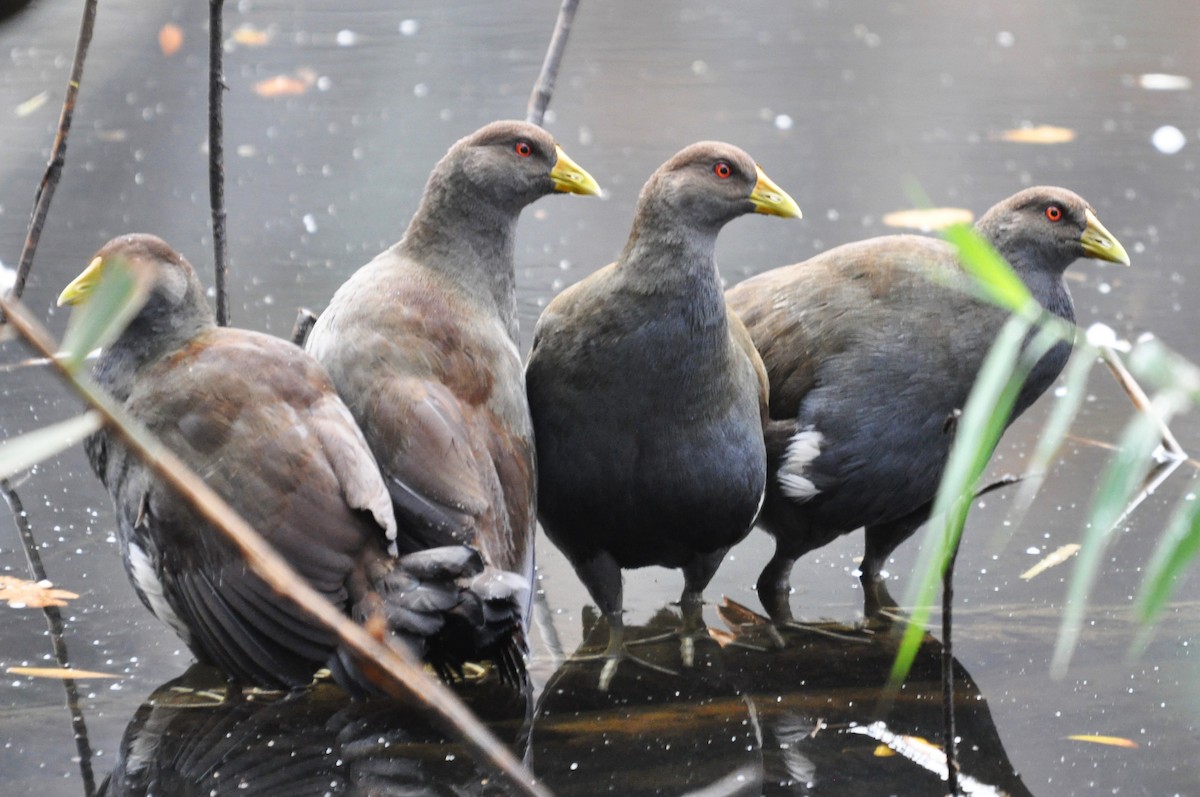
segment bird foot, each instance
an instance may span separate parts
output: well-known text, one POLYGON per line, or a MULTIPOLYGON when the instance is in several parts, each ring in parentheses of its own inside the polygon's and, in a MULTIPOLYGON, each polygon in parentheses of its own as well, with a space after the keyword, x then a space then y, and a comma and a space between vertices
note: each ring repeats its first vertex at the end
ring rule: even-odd
POLYGON ((626 662, 644 667, 652 671, 669 676, 677 677, 682 674, 677 671, 643 658, 635 656, 628 651, 628 645, 623 645, 614 650, 610 649, 602 653, 575 655, 569 659, 573 662, 604 661, 598 682, 598 690, 607 692, 621 663, 626 662))
POLYGON ((776 623, 774 627, 777 635, 782 643, 782 631, 786 630, 814 634, 853 643, 868 644, 872 641, 870 634, 856 634, 833 630, 817 623, 805 623, 793 620, 780 623, 776 623))

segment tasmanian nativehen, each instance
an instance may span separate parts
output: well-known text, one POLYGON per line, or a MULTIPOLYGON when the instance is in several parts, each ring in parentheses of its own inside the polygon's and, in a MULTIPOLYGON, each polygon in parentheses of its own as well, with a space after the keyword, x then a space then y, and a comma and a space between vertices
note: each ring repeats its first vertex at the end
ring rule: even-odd
POLYGON ((726 307, 714 258, 717 233, 730 220, 751 212, 799 218, 797 203, 768 179, 744 151, 724 143, 702 142, 685 148, 656 171, 641 191, 630 236, 617 261, 565 290, 550 303, 539 320, 525 373, 539 460, 539 518, 549 538, 563 550, 609 622, 610 636, 600 686, 606 688, 624 654, 622 569, 658 565, 683 569, 683 663, 690 664, 692 632, 701 626, 701 595, 729 548, 750 532, 761 505, 766 472, 763 436, 767 397, 766 375, 744 327, 726 307))
MULTIPOLYGON (((395 558, 397 527, 387 489, 369 447, 322 367, 299 347, 262 333, 216 326, 199 279, 187 261, 158 237, 126 234, 109 242, 59 297, 60 305, 88 302, 104 274, 124 264, 143 287, 146 300, 119 337, 103 351, 94 368, 95 379, 268 540, 315 589, 358 621, 378 612, 398 636, 443 669, 447 658, 440 638, 455 623, 480 613, 470 581, 482 576, 483 565, 476 553, 462 545, 395 558)), ((237 548, 106 429, 86 440, 89 461, 115 501, 119 542, 129 576, 142 602, 184 640, 198 659, 222 669, 235 683, 271 688, 307 686, 318 668, 329 666, 337 680, 357 694, 377 690, 328 630, 255 575, 237 548)))
MULTIPOLYGON (((861 569, 865 613, 871 618, 896 605, 881 579, 881 570, 890 554, 927 519, 953 437, 949 419, 963 407, 984 358, 1008 314, 945 283, 964 276, 953 246, 941 240, 912 235, 892 235, 839 246, 808 260, 760 274, 728 290, 726 298, 745 323, 765 363, 770 381, 770 423, 767 430, 768 486, 760 524, 776 538, 776 552, 756 584, 765 607, 778 620, 790 620, 789 579, 794 562, 803 554, 863 526, 867 541, 861 569)), ((1036 187, 1022 191, 991 208, 976 224, 977 231, 1005 257, 1038 301, 1054 315, 1073 323, 1073 303, 1062 274, 1076 259, 1086 257, 1128 265, 1128 254, 1082 198, 1062 188, 1036 187)), ((1060 342, 1039 360, 1020 392, 1010 422, 1028 408, 1057 377, 1070 355, 1071 345, 1060 342)))
POLYGON ((305 347, 326 367, 377 459, 398 520, 398 546, 402 553, 462 543, 479 552, 490 576, 476 583, 482 616, 461 626, 456 653, 460 660, 491 658, 510 671, 520 666, 531 596, 536 481, 533 438, 517 341, 513 238, 522 208, 551 193, 598 194, 598 185, 539 127, 519 122, 496 122, 456 142, 432 171, 418 208, 402 239, 356 272, 337 290, 309 336, 305 347))

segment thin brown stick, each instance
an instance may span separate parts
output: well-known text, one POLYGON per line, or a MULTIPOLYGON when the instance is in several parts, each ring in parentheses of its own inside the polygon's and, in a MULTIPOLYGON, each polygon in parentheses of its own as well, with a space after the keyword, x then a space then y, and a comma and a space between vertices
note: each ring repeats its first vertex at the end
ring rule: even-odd
POLYGON ((224 0, 210 0, 209 95, 209 132, 208 137, 210 202, 213 233, 216 304, 216 321, 218 325, 228 326, 230 322, 229 305, 227 291, 227 268, 226 215, 224 200, 224 168, 222 96, 226 87, 223 77, 223 35, 222 28, 224 0))
MULTIPOLYGON (((218 528, 242 551, 250 568, 277 592, 288 598, 337 635, 342 644, 387 676, 417 705, 436 717, 447 731, 458 737, 480 762, 487 763, 503 774, 517 792, 534 797, 551 797, 549 793, 445 685, 426 674, 420 662, 399 644, 389 644, 376 638, 346 616, 299 576, 282 556, 185 465, 89 379, 68 369, 62 361, 55 359, 55 367, 81 397, 103 416, 108 427, 121 438, 121 442, 172 488, 190 502, 204 518, 218 528)), ((56 342, 22 305, 0 298, 0 309, 6 313, 13 327, 43 356, 50 357, 59 349, 56 342)))
MULTIPOLYGON (((85 797, 90 797, 96 792, 96 788, 89 737, 77 683, 74 678, 63 678, 62 682, 67 697, 67 708, 71 718, 72 729, 78 754, 81 777, 85 797)), ((14 519, 24 548, 31 577, 38 582, 46 580, 47 576, 29 520, 28 515, 18 494, 12 484, 6 480, 0 480, 0 491, 14 519)), ((69 650, 66 645, 62 615, 57 606, 45 606, 42 610, 46 619, 53 652, 60 668, 71 669, 69 650)))
POLYGON ((961 534, 949 556, 943 575, 942 606, 942 645, 941 668, 944 736, 943 748, 946 759, 948 793, 956 797, 960 796, 959 785, 960 766, 957 756, 957 740, 956 735, 952 633, 953 581, 956 560, 961 543, 961 534))
POLYGON ((68 135, 83 74, 84 65, 93 34, 98 0, 86 0, 70 76, 49 163, 35 196, 34 205, 29 226, 18 266, 14 284, 9 294, 15 300, 22 296, 53 196, 61 175, 65 162, 68 135))
POLYGON ((317 315, 307 308, 301 308, 298 313, 291 335, 290 340, 299 347, 304 347, 306 340, 317 320, 317 315))
POLYGON ((1125 366, 1118 353, 1111 347, 1102 345, 1098 347, 1103 361, 1130 399, 1135 409, 1154 418, 1159 430, 1164 450, 1172 459, 1186 459, 1187 455, 1160 414, 1155 409, 1152 402, 1136 379, 1125 366))
POLYGON ((526 121, 539 126, 543 124, 545 113, 553 93, 566 44, 579 0, 563 0, 552 37, 537 82, 534 87, 528 103, 526 121))

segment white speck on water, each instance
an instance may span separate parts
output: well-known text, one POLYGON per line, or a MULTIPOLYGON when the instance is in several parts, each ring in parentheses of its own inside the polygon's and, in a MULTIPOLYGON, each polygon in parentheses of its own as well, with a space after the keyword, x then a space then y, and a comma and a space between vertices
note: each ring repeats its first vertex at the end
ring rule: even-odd
POLYGON ((306 231, 311 234, 316 232, 318 228, 315 218, 312 214, 305 214, 302 219, 302 221, 306 231))
POLYGON ((418 33, 420 26, 417 20, 413 19, 404 19, 399 24, 399 32, 405 36, 412 36, 418 33))
POLYGON ((580 126, 578 134, 578 142, 583 146, 588 146, 593 142, 594 138, 592 130, 586 126, 580 126))
POLYGON ((16 270, 7 267, 0 260, 0 293, 7 294, 11 289, 15 283, 16 279, 16 270))
POLYGON ((236 154, 240 157, 247 158, 255 156, 257 154, 257 150, 255 146, 250 144, 237 145, 236 154))
POLYGON ((1185 145, 1187 141, 1185 136, 1179 128, 1171 125, 1165 125, 1155 130, 1151 137, 1151 143, 1160 152, 1170 155, 1179 152, 1185 145))
POLYGON ((579 765, 577 762, 572 762, 569 767, 570 771, 575 771, 578 769, 579 765))
POLYGON ((355 45, 357 43, 358 37, 355 32, 347 29, 342 29, 336 35, 336 41, 339 46, 347 47, 355 45))
POLYGON ((1036 546, 1031 546, 1026 549, 1026 553, 1030 555, 1037 555, 1041 554, 1041 549, 1036 546))
POLYGON ((419 83, 413 87, 414 96, 421 98, 428 96, 429 92, 429 88, 427 84, 419 83))
POLYGON ((322 92, 328 91, 332 86, 332 79, 327 76, 323 75, 318 77, 315 84, 318 90, 322 92))
POLYGON ((1069 395, 1069 389, 1064 386, 1058 386, 1054 391, 1054 396, 1057 398, 1063 398, 1069 395))
POLYGON ((1105 282, 1101 282, 1097 287, 1098 292, 1106 295, 1111 293, 1112 289, 1111 285, 1105 282))
POLYGON ((774 126, 780 130, 789 130, 793 128, 794 122, 791 116, 786 114, 778 114, 774 120, 774 126))
POLYGON ((837 221, 840 216, 839 212, 835 208, 830 208, 826 214, 828 221, 837 221))
POLYGON ((1015 37, 1013 33, 1009 31, 999 31, 996 36, 996 41, 999 46, 1009 48, 1013 46, 1015 42, 1015 37))
POLYGON ((1192 85, 1191 79, 1186 76, 1161 73, 1146 73, 1138 76, 1138 85, 1143 89, 1155 91, 1181 91, 1190 89, 1192 85))
POLYGON ((691 70, 694 75, 701 76, 708 73, 709 68, 706 62, 702 60, 694 60, 691 65, 691 70))

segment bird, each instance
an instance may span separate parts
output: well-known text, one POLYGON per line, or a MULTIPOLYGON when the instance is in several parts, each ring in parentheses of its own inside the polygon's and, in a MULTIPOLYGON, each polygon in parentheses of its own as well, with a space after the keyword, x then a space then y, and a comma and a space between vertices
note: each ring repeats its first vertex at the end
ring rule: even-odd
MULTIPOLYGON (((117 338, 104 347, 92 370, 96 382, 199 476, 270 543, 311 586, 360 623, 380 611, 397 637, 439 666, 438 638, 453 614, 480 615, 469 580, 483 576, 483 562, 471 549, 458 545, 398 558, 395 548, 397 525, 385 483, 367 443, 323 368, 299 347, 263 333, 216 325, 201 282, 189 262, 162 239, 149 234, 127 234, 108 241, 58 298, 59 305, 85 304, 95 295, 105 275, 124 266, 142 287, 143 303, 117 338)), ((89 463, 113 499, 124 567, 142 603, 186 643, 199 661, 217 667, 236 685, 295 690, 307 686, 323 666, 356 698, 382 691, 329 630, 258 577, 235 545, 105 428, 84 441, 89 463)))
POLYGON ((742 323, 727 310, 714 257, 717 234, 728 221, 751 212, 799 218, 798 204, 769 179, 746 152, 729 144, 709 141, 687 146, 655 171, 639 194, 631 232, 618 259, 564 290, 548 304, 538 320, 526 368, 526 382, 538 451, 538 517, 548 538, 564 552, 608 622, 610 632, 600 686, 605 690, 626 652, 624 645, 622 569, 656 565, 683 569, 681 659, 689 664, 691 632, 701 626, 702 593, 728 550, 751 530, 762 500, 766 473, 763 434, 767 401, 766 373, 742 323))
POLYGON ((499 121, 487 125, 456 142, 432 170, 417 209, 401 239, 360 268, 337 289, 306 339, 305 348, 326 368, 377 460, 398 522, 398 551, 409 553, 462 544, 478 552, 490 577, 479 582, 479 603, 488 611, 483 625, 464 628, 457 640, 458 656, 465 661, 499 658, 517 664, 527 650, 525 634, 531 604, 536 514, 534 443, 519 351, 515 293, 514 238, 521 209, 551 193, 600 194, 593 177, 572 161, 548 132, 525 122, 499 121))
MULTIPOLYGON (((777 621, 790 622, 790 573, 797 558, 859 528, 865 528, 865 553, 860 568, 865 618, 884 621, 897 607, 880 574, 890 554, 928 519, 953 437, 954 418, 963 405, 990 346, 1008 313, 945 284, 963 274, 954 246, 940 239, 904 233, 840 245, 803 262, 766 271, 729 288, 725 296, 746 325, 764 361, 770 381, 770 418, 766 433, 769 479, 760 525, 775 538, 776 550, 757 581, 757 590, 767 612, 777 621)), ((1129 265, 1124 247, 1100 222, 1093 208, 1077 194, 1059 187, 1038 186, 1023 190, 991 207, 977 222, 974 230, 1003 256, 1046 311, 1073 324, 1075 309, 1063 273, 1079 257, 1129 265)), ((1056 380, 1073 347, 1062 341, 1040 358, 1020 390, 1009 424, 1056 380)))

